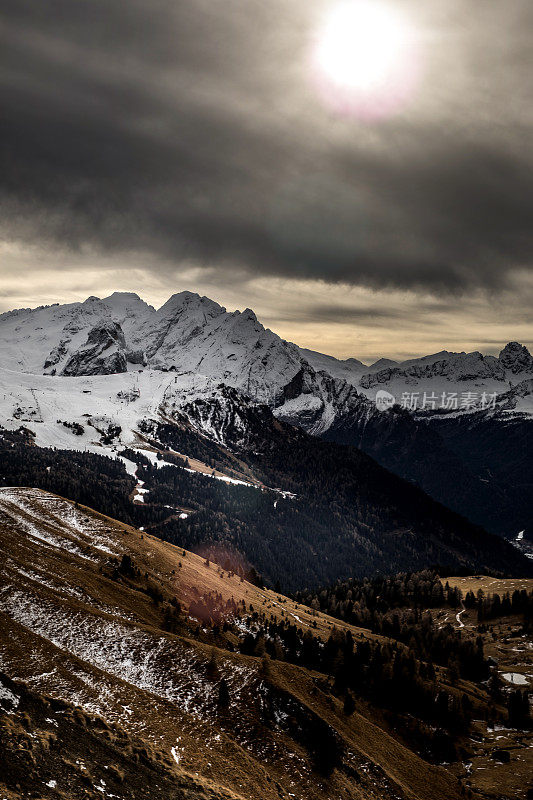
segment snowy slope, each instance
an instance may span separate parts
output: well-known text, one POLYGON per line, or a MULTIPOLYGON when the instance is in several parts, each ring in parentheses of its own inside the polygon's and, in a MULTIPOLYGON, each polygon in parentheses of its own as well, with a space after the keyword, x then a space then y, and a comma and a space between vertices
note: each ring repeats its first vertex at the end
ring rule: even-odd
MULTIPOLYGON (((203 374, 238 388, 262 402, 272 402, 279 391, 301 368, 303 361, 298 348, 263 327, 250 309, 230 313, 213 301, 188 291, 175 295, 157 311, 142 301, 137 295, 116 293, 102 300, 92 297, 82 303, 18 310, 0 316, 0 359, 3 366, 12 370, 37 373, 72 374, 67 365, 95 338, 95 332, 113 322, 119 325, 118 348, 123 350, 128 369, 141 369, 146 364, 157 369, 166 369, 203 374)), ((85 364, 85 373, 94 371, 90 364, 85 364)))
POLYGON ((123 428, 125 441, 130 441, 139 419, 157 414, 166 389, 185 400, 195 386, 205 396, 222 382, 259 403, 270 405, 278 415, 318 435, 326 432, 337 419, 353 413, 359 418, 370 413, 378 390, 387 390, 400 402, 405 394, 415 393, 440 396, 453 392, 495 393, 506 397, 496 405, 504 411, 532 412, 533 359, 526 348, 510 342, 497 358, 476 353, 453 353, 445 351, 398 364, 382 359, 369 367, 354 358, 343 361, 289 344, 259 322, 252 310, 230 312, 210 299, 187 291, 174 295, 157 311, 133 293, 115 293, 104 299, 89 297, 86 302, 18 310, 0 315, 0 362, 1 366, 0 424, 38 423, 38 440, 53 445, 75 441, 77 446, 93 445, 91 430, 74 440, 68 430, 59 431, 57 419, 83 424, 83 415, 112 420, 123 428), (179 378, 173 385, 169 370, 179 378))
POLYGON ((59 374, 69 358, 84 346, 91 330, 100 323, 112 320, 120 324, 127 339, 147 314, 156 312, 136 295, 116 293, 103 301, 93 296, 82 303, 46 306, 33 309, 19 309, 0 315, 0 357, 2 366, 10 369, 36 373, 55 371, 59 374))
POLYGON ((224 388, 209 378, 187 374, 180 375, 153 370, 107 375, 96 375, 67 378, 44 375, 36 375, 0 369, 0 424, 10 430, 16 430, 22 425, 35 432, 35 443, 39 446, 91 451, 102 454, 115 452, 123 448, 143 446, 138 433, 140 421, 148 419, 166 419, 183 411, 183 416, 187 417, 185 409, 195 400, 202 398, 211 402, 220 397, 227 407, 224 388), (109 442, 101 441, 108 431, 120 428, 120 432, 109 442), (82 430, 73 428, 74 424, 79 425, 82 430))
POLYGON ((333 377, 345 380, 355 386, 362 375, 368 372, 372 368, 355 358, 349 358, 345 360, 340 360, 328 355, 302 348, 299 348, 301 354, 316 371, 324 371, 333 377))
MULTIPOLYGON (((297 346, 287 342, 261 325, 251 310, 230 312, 207 298, 188 292, 173 295, 157 312, 135 295, 115 293, 106 299, 90 298, 83 303, 22 310, 0 316, 0 355, 2 365, 12 372, 33 373, 32 384, 41 385, 38 378, 43 372, 53 377, 56 383, 45 383, 47 390, 63 395, 71 407, 79 405, 68 400, 81 384, 69 385, 76 377, 112 373, 124 373, 124 378, 112 381, 114 396, 108 399, 107 416, 116 417, 116 396, 121 389, 127 394, 133 385, 127 374, 160 373, 169 370, 199 378, 204 376, 208 385, 223 383, 250 397, 253 401, 277 407, 295 399, 295 385, 305 415, 312 408, 313 431, 320 432, 327 428, 336 412, 331 403, 331 385, 326 387, 319 373, 306 360, 297 346)), ((27 421, 36 419, 35 401, 24 392, 18 400, 19 387, 5 389, 26 413, 27 421)), ((2 419, 10 419, 14 414, 8 408, 2 410, 2 419)), ((332 368, 340 387, 347 385, 338 373, 332 368)), ((155 375, 149 379, 159 385, 160 378, 155 375)), ((4 375, 4 384, 14 380, 4 375)))

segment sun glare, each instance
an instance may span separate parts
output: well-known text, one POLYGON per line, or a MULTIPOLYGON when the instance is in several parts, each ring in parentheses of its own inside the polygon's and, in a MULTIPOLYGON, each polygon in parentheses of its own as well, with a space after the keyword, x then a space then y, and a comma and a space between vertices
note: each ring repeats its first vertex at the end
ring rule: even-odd
POLYGON ((317 33, 314 57, 314 64, 321 91, 329 102, 346 110, 360 111, 363 115, 380 116, 395 108, 410 90, 413 82, 414 64, 413 31, 405 18, 391 7, 369 0, 353 0, 333 7, 326 16, 317 33))

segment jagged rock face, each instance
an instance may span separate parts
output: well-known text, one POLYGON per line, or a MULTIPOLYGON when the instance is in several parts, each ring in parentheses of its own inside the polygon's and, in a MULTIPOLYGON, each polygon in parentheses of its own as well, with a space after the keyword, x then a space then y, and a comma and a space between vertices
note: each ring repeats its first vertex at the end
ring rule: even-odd
POLYGON ((278 398, 274 413, 280 419, 291 424, 296 425, 315 435, 320 435, 327 431, 335 419, 348 415, 358 418, 369 413, 377 413, 375 405, 345 380, 333 378, 325 372, 315 372, 306 364, 283 389, 278 398))
POLYGON ((515 385, 508 391, 499 395, 496 401, 496 408, 504 410, 514 410, 521 398, 525 398, 533 394, 533 378, 528 378, 515 385))
POLYGON ((105 354, 96 357, 92 354, 80 353, 72 356, 61 374, 65 376, 98 375, 105 375, 117 373, 123 373, 127 371, 127 364, 126 357, 123 351, 116 351, 107 355, 105 354))
POLYGON ((124 335, 120 325, 112 321, 108 320, 97 325, 90 331, 85 344, 80 350, 71 356, 63 370, 62 375, 67 376, 97 375, 127 372, 127 360, 125 350, 126 345, 124 335))
POLYGON ((105 321, 93 328, 89 333, 87 340, 87 345, 101 346, 105 348, 115 343, 119 345, 124 350, 126 346, 124 334, 120 325, 112 321, 105 321))
POLYGON ((66 343, 63 340, 59 345, 52 349, 44 364, 44 371, 52 369, 63 359, 67 356, 68 352, 66 343))
POLYGON ((270 330, 264 328, 250 309, 230 313, 213 301, 189 292, 183 292, 170 298, 168 302, 152 316, 148 317, 133 337, 134 344, 145 348, 149 366, 158 369, 173 369, 179 372, 191 372, 209 376, 237 388, 259 402, 273 403, 276 395, 301 367, 303 360, 296 346, 284 341, 270 330))
POLYGON ((533 370, 533 358, 526 347, 516 342, 509 342, 499 354, 499 360, 503 367, 509 370, 514 374, 533 370))
POLYGON ((126 354, 127 362, 134 365, 141 365, 146 366, 147 362, 146 355, 143 350, 129 350, 126 354))
POLYGON ((261 447, 267 430, 272 422, 272 412, 267 406, 255 404, 231 387, 220 385, 207 397, 198 397, 181 405, 172 412, 172 417, 178 421, 185 420, 195 428, 216 441, 237 450, 254 450, 261 447))

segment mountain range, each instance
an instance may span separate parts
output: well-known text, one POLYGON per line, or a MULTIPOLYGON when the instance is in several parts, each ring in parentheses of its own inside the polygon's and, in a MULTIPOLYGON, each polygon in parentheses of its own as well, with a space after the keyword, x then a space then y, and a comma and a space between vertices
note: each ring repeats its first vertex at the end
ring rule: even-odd
POLYGON ((90 297, 85 302, 16 310, 0 315, 0 350, 3 368, 37 374, 72 376, 120 373, 142 368, 201 374, 232 386, 259 403, 266 403, 276 408, 281 416, 294 414, 301 417, 313 433, 322 433, 330 427, 346 397, 339 397, 343 383, 356 389, 358 396, 374 400, 377 388, 385 388, 397 396, 421 386, 426 393, 471 390, 506 396, 506 408, 526 413, 533 410, 530 382, 533 378, 533 358, 525 347, 515 342, 508 343, 497 358, 479 353, 454 353, 446 351, 398 363, 384 358, 369 366, 354 358, 342 360, 298 347, 263 327, 251 309, 230 312, 212 300, 190 292, 175 294, 157 311, 133 293, 116 293, 104 299, 90 297))
MULTIPOLYGON (((425 511, 429 520, 442 522, 441 504, 527 550, 531 529, 533 360, 527 349, 516 342, 505 345, 498 358, 477 353, 440 353, 400 363, 382 359, 369 366, 354 358, 343 361, 298 347, 264 328, 251 310, 229 312, 210 299, 187 291, 175 295, 157 310, 132 293, 115 293, 106 299, 88 298, 85 302, 11 311, 0 316, 0 423, 6 431, 27 427, 34 446, 115 456, 128 447, 153 463, 157 457, 187 458, 191 469, 210 474, 210 459, 221 467, 214 476, 224 484, 276 487, 279 480, 281 491, 306 496, 312 484, 309 475, 302 477, 295 454, 303 451, 308 469, 326 460, 337 482, 335 499, 345 508, 355 501, 364 502, 360 491, 349 498, 344 490, 342 464, 353 464, 352 447, 365 452, 386 469, 379 472, 371 459, 350 468, 349 484, 370 485, 356 476, 372 474, 374 483, 384 488, 382 507, 396 508, 399 494, 387 469, 439 501, 425 511), (421 397, 457 394, 457 408, 422 408, 401 402, 404 395, 421 397), (394 397, 385 412, 376 407, 375 396, 380 389, 394 397), (292 474, 270 456, 277 448, 286 455, 292 474), (291 431, 296 427, 311 435, 303 439, 291 431), (317 437, 329 442, 327 451, 320 450, 317 437), (276 419, 286 426, 276 430, 276 419), (491 400, 484 408, 483 395, 491 400)), ((478 544, 472 549, 469 538, 478 542, 478 533, 464 533, 465 551, 460 558, 449 544, 454 523, 444 523, 445 549, 431 548, 434 561, 482 563, 478 544)), ((392 567, 380 545, 380 555, 363 559, 372 570, 392 567)), ((492 568, 502 556, 486 539, 485 566, 492 568)), ((420 540, 414 549, 402 545, 389 553, 418 552, 412 563, 420 567, 420 540)), ((307 567, 304 571, 311 582, 335 577, 307 567)), ((400 512, 402 524, 389 523, 389 529, 411 529, 406 508, 400 512)), ((325 537, 326 519, 310 550, 325 537)), ((410 520, 420 521, 418 499, 410 520)), ((122 456, 126 469, 135 471, 135 463, 122 456)), ((363 513, 358 523, 373 528, 363 513)), ((144 497, 141 490, 136 495, 137 506, 144 497)), ((262 570, 269 559, 260 558, 262 570)))

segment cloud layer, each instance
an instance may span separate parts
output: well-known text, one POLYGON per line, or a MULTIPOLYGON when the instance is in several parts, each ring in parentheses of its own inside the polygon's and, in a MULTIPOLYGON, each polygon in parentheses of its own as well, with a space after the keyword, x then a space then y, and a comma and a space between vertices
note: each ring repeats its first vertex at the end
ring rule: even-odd
MULTIPOLYGON (((170 284, 178 264, 193 264, 221 286, 256 277, 430 293, 460 297, 469 292, 503 291, 531 268, 531 210, 533 206, 532 108, 530 69, 533 10, 530 0, 456 1, 408 0, 400 4, 417 34, 422 80, 402 114, 373 123, 333 115, 323 103, 312 81, 309 53, 329 3, 303 0, 128 0, 52 0, 44 7, 40 0, 5 0, 3 29, 1 230, 6 239, 44 251, 92 252, 93 261, 109 271, 129 253, 141 254, 155 281, 170 284)), ((338 309, 339 322, 384 316, 383 309, 338 309)), ((308 304, 320 320, 335 319, 335 309, 316 300, 308 304)))

